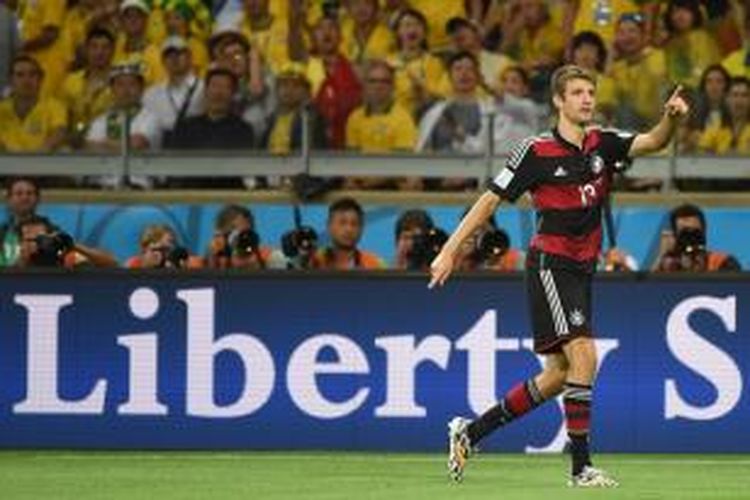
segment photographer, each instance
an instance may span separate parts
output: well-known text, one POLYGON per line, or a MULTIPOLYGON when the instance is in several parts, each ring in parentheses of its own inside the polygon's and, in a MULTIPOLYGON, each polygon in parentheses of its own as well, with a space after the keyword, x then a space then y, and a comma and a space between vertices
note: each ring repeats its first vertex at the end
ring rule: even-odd
POLYGON ((741 267, 738 261, 731 255, 721 252, 709 250, 707 246, 705 215, 699 207, 691 204, 684 204, 672 210, 670 214, 670 222, 671 230, 662 232, 660 246, 660 253, 653 270, 661 272, 687 272, 740 271, 741 267))
POLYGON ((15 265, 20 255, 20 235, 19 224, 36 213, 40 197, 40 188, 34 179, 22 177, 18 177, 8 180, 6 191, 6 209, 8 213, 8 220, 0 226, 0 267, 6 267, 15 265))
POLYGON ((19 233, 21 237, 19 259, 15 266, 23 268, 40 267, 73 268, 89 265, 95 267, 117 267, 117 262, 113 256, 105 251, 89 247, 75 242, 70 235, 61 231, 46 218, 36 215, 32 215, 21 222, 19 226, 19 233))
POLYGON ((240 268, 253 270, 276 269, 282 269, 286 267, 286 261, 279 252, 260 244, 259 236, 255 230, 255 223, 252 211, 240 205, 228 205, 223 208, 216 217, 214 236, 209 245, 207 261, 207 267, 214 269, 240 268))
POLYGON ((448 237, 447 233, 439 228, 435 227, 433 220, 426 211, 419 209, 412 209, 404 212, 400 215, 396 223, 395 233, 396 245, 396 256, 394 268, 401 270, 427 270, 431 261, 439 252, 448 237))
POLYGON ((361 238, 364 226, 364 211, 357 201, 352 198, 343 198, 336 201, 329 206, 329 211, 327 228, 331 239, 331 245, 318 251, 315 255, 315 269, 342 270, 361 269, 365 270, 384 269, 386 265, 381 258, 373 253, 359 249, 357 246, 361 238))
POLYGON ((319 267, 319 262, 316 258, 318 243, 318 236, 316 231, 310 226, 303 226, 298 224, 296 228, 285 233, 282 237, 282 250, 284 255, 287 259, 286 269, 315 269, 319 267))
MULTIPOLYGON (((458 253, 456 262, 457 270, 465 271, 486 270, 509 272, 523 270, 525 259, 524 252, 510 247, 510 239, 506 231, 498 227, 493 214, 486 223, 464 242, 458 253)), ((462 217, 466 217, 467 210, 462 217)))
POLYGON ((127 269, 156 268, 185 269, 198 269, 203 267, 203 260, 199 257, 190 255, 187 249, 177 244, 177 240, 174 230, 166 225, 156 224, 147 226, 142 232, 139 244, 141 253, 128 259, 125 265, 127 269))

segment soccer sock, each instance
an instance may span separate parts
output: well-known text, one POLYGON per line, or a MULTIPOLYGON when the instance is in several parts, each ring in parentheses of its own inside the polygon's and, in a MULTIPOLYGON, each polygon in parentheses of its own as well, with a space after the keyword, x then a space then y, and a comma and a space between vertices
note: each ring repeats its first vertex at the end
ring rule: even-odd
POLYGON ((579 474, 585 466, 591 465, 589 445, 592 386, 573 383, 566 383, 563 398, 566 424, 569 437, 571 441, 572 471, 573 476, 579 474))
POLYGON ((530 379, 518 384, 508 391, 500 402, 471 423, 468 427, 467 432, 471 443, 475 444, 498 428, 516 419, 537 407, 545 401, 534 380, 530 379))

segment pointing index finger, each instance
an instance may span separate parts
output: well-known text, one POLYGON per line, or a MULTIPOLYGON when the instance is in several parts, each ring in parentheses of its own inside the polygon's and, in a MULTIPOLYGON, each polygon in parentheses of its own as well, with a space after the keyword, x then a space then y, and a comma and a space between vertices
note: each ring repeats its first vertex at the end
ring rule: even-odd
POLYGON ((682 92, 683 88, 683 86, 682 84, 678 84, 676 88, 673 92, 670 98, 670 101, 676 98, 677 97, 679 97, 682 92))

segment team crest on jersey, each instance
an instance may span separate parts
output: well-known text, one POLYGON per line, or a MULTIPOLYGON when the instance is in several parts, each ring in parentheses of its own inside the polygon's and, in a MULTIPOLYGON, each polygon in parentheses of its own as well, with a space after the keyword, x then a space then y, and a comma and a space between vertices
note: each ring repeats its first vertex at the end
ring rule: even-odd
POLYGON ((604 168, 604 161, 602 157, 598 155, 592 155, 590 162, 590 167, 593 173, 596 175, 600 174, 604 168))
POLYGON ((580 309, 574 309, 569 316, 570 323, 574 326, 578 327, 583 325, 585 322, 585 316, 580 309))

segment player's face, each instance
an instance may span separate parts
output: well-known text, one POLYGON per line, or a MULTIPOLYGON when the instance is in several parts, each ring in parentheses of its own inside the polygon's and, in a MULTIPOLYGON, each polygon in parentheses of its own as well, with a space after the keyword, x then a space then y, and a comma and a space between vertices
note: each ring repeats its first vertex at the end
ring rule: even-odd
POLYGON ((360 238, 362 230, 362 223, 356 211, 340 211, 333 214, 328 224, 329 233, 334 244, 338 247, 346 249, 355 249, 360 238))
POLYGON ((595 109, 595 86, 587 80, 581 79, 573 79, 566 83, 563 96, 554 96, 555 105, 562 116, 574 124, 584 125, 592 121, 595 109))

